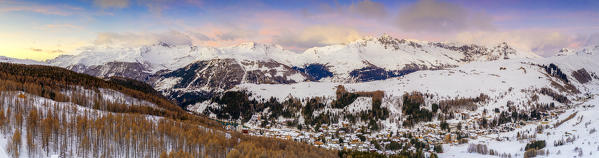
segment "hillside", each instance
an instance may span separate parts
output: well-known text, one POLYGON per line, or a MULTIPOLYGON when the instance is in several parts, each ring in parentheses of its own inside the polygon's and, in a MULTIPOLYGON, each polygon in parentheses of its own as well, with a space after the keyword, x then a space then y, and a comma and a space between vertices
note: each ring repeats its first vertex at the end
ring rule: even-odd
POLYGON ((160 92, 183 107, 203 101, 241 84, 285 84, 316 81, 321 82, 351 83, 383 80, 402 76, 411 73, 424 70, 438 70, 452 68, 473 62, 492 61, 514 59, 527 59, 538 58, 536 54, 516 50, 505 43, 489 46, 453 43, 441 43, 400 39, 384 35, 379 37, 366 37, 349 43, 311 48, 303 52, 293 52, 275 44, 265 44, 249 42, 227 47, 207 47, 187 45, 175 45, 163 42, 151 45, 136 47, 111 47, 107 46, 87 47, 79 49, 76 55, 65 55, 43 62, 33 62, 6 58, 6 61, 17 63, 51 65, 66 68, 76 72, 83 73, 102 78, 119 77, 131 78, 151 85, 160 92), (173 83, 176 81, 184 81, 184 83, 173 83))
POLYGON ((290 141, 250 136, 232 131, 225 131, 220 123, 203 117, 189 114, 141 83, 121 79, 103 80, 88 75, 76 73, 63 68, 0 63, 0 133, 0 157, 150 157, 232 157, 244 156, 255 157, 259 156, 290 157, 337 157, 333 152, 290 141))
MULTIPOLYGON (((400 140, 416 136, 422 141, 428 142, 429 146, 414 147, 411 151, 426 150, 435 150, 431 145, 452 142, 450 135, 457 135, 456 139, 484 137, 497 132, 511 132, 523 126, 538 123, 542 120, 555 120, 559 111, 576 107, 586 101, 582 98, 597 94, 599 87, 599 78, 596 74, 599 70, 596 61, 599 57, 595 48, 581 50, 571 55, 532 59, 514 59, 485 62, 481 61, 469 63, 458 67, 441 70, 424 70, 408 74, 401 77, 377 81, 353 83, 317 82, 306 82, 287 84, 242 84, 213 99, 188 106, 188 110, 215 118, 239 120, 252 128, 281 129, 323 136, 325 142, 334 142, 318 146, 334 149, 349 148, 361 151, 367 151, 377 144, 373 140, 386 143, 397 142, 404 145, 409 143, 400 140), (340 141, 349 140, 361 142, 360 146, 344 144, 340 141), (381 91, 384 96, 361 95, 381 91), (361 135, 369 139, 358 139, 361 135)), ((397 154, 398 150, 376 150, 388 154, 397 154)))
POLYGON ((81 73, 85 72, 95 76, 108 77, 116 75, 131 75, 123 77, 145 80, 145 76, 154 74, 160 71, 174 71, 198 61, 209 61, 215 59, 233 59, 239 62, 252 62, 273 61, 291 67, 295 67, 299 70, 309 70, 304 73, 310 74, 328 72, 333 76, 310 76, 314 78, 331 77, 335 81, 366 81, 384 79, 395 76, 399 76, 406 72, 430 69, 438 69, 457 66, 474 61, 487 61, 517 58, 538 58, 536 54, 520 52, 503 43, 490 47, 469 44, 447 43, 439 43, 398 39, 385 35, 380 37, 369 37, 345 44, 310 48, 303 52, 293 52, 275 44, 265 44, 250 42, 232 46, 216 48, 186 45, 173 45, 163 42, 152 45, 133 48, 127 47, 91 47, 83 49, 75 55, 64 55, 45 62, 50 65, 65 67, 81 73), (364 74, 371 70, 382 71, 381 74, 364 74), (322 67, 322 69, 310 69, 310 67, 322 67))
MULTIPOLYGON (((338 150, 341 156, 358 155, 380 156, 385 155, 424 157, 439 154, 447 156, 464 154, 453 151, 443 154, 443 148, 458 150, 483 147, 486 138, 498 133, 510 133, 539 123, 559 120, 563 113, 586 103, 589 97, 598 94, 599 84, 598 46, 576 50, 563 50, 556 56, 545 58, 513 49, 505 43, 489 47, 465 44, 425 42, 395 39, 387 36, 376 38, 367 38, 346 44, 312 48, 303 53, 294 53, 276 45, 249 43, 219 48, 204 48, 192 46, 175 46, 164 43, 138 48, 89 48, 89 52, 73 56, 62 56, 42 64, 56 65, 102 78, 105 80, 55 67, 4 64, 6 77, 16 81, 31 82, 48 88, 39 92, 18 88, 13 89, 52 99, 65 99, 60 89, 76 87, 92 90, 96 87, 118 91, 133 98, 139 98, 155 105, 118 108, 111 106, 97 110, 151 115, 200 124, 204 127, 220 129, 219 125, 208 118, 236 125, 248 135, 292 140, 331 150, 338 150), (25 76, 16 77, 22 72, 35 72, 25 76), (45 71, 62 77, 44 75, 45 71), (469 140, 478 144, 468 145, 469 140)), ((512 154, 523 155, 525 151, 517 152, 512 150, 499 153, 494 149, 491 155, 512 154)), ((495 138, 503 143, 506 138, 495 138)))

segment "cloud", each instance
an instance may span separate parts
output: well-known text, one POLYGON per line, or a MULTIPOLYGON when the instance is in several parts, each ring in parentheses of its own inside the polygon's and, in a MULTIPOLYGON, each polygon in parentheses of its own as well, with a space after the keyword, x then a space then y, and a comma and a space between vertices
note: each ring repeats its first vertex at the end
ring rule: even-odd
POLYGON ((44 49, 34 48, 30 48, 30 50, 37 52, 42 52, 43 50, 44 49))
POLYGON ((190 31, 189 33, 188 31, 188 35, 195 40, 204 41, 210 41, 214 40, 214 39, 204 34, 203 33, 190 31))
POLYGON ((102 8, 124 8, 128 7, 129 3, 129 1, 127 0, 94 0, 93 4, 102 8))
POLYGON ((76 30, 84 28, 82 27, 77 25, 69 24, 46 24, 41 27, 42 29, 55 30, 76 30))
POLYGON ((299 50, 306 49, 311 47, 328 45, 333 44, 339 44, 354 41, 363 37, 358 31, 353 29, 330 25, 331 26, 314 26, 308 27, 297 33, 291 32, 283 33, 282 35, 274 37, 274 42, 290 48, 291 49, 299 50))
POLYGON ((593 33, 589 34, 585 34, 579 35, 574 39, 574 43, 572 43, 571 42, 570 47, 577 47, 594 46, 599 45, 599 33, 593 33))
POLYGON ((225 32, 217 32, 215 35, 218 39, 223 40, 230 41, 240 39, 248 38, 252 36, 256 35, 256 32, 247 30, 236 29, 231 31, 225 32))
POLYGON ((52 50, 47 50, 46 48, 46 50, 39 48, 30 48, 31 51, 36 52, 42 53, 53 54, 61 54, 65 52, 61 50, 60 49, 52 50))
POLYGON ((201 0, 137 0, 137 4, 143 6, 147 7, 148 11, 154 15, 157 16, 162 16, 163 11, 170 9, 173 9, 180 6, 184 6, 189 7, 187 6, 202 7, 205 3, 201 0))
POLYGON ((383 4, 369 0, 365 0, 357 3, 353 3, 349 6, 348 11, 352 13, 353 13, 367 17, 371 17, 380 18, 384 17, 388 14, 387 13, 383 4))
POLYGON ((79 12, 83 9, 79 8, 65 5, 60 6, 48 5, 39 5, 39 4, 23 2, 5 1, 0 0, 0 13, 11 12, 32 12, 41 14, 52 15, 67 16, 71 15, 75 12, 79 12))
POLYGON ((484 30, 493 28, 492 21, 492 17, 484 13, 472 12, 461 6, 446 2, 442 2, 434 0, 421 0, 413 4, 402 8, 399 12, 396 22, 400 29, 407 31, 443 32, 450 32, 463 31, 469 29, 484 30))
POLYGON ((64 51, 60 49, 58 49, 50 51, 50 53, 53 53, 60 54, 64 53, 64 51))
POLYGON ((176 31, 168 31, 170 32, 156 33, 117 33, 109 32, 99 33, 93 43, 93 44, 98 45, 121 46, 125 46, 129 47, 134 46, 140 46, 152 44, 155 44, 159 42, 164 42, 169 44, 178 45, 191 45, 193 40, 186 34, 176 31))

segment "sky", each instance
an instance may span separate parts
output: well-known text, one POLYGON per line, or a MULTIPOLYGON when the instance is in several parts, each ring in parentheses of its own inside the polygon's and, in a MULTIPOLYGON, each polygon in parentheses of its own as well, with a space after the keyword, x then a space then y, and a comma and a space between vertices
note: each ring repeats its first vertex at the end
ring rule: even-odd
POLYGON ((133 47, 153 44, 161 41, 169 43, 215 47, 229 46, 245 42, 275 43, 295 52, 301 52, 307 48, 346 43, 369 36, 379 36, 387 34, 397 38, 438 42, 457 42, 490 45, 505 42, 521 51, 529 51, 544 56, 550 56, 562 48, 578 48, 599 44, 599 0, 500 0, 366 0, 334 1, 312 0, 251 0, 247 1, 229 0, 41 0, 0 0, 0 56, 39 60, 50 59, 63 54, 76 54, 79 48, 95 46, 120 46, 133 47))

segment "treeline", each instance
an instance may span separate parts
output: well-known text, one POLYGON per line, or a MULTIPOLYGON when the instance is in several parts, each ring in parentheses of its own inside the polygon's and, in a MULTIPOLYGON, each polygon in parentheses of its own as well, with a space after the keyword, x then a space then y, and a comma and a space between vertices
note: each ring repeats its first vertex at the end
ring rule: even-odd
POLYGON ((150 85, 140 81, 132 79, 121 77, 114 76, 106 79, 108 80, 106 81, 113 83, 123 86, 130 89, 139 91, 144 93, 151 94, 157 96, 162 96, 162 94, 157 91, 150 85))
MULTIPOLYGON (((247 136, 232 132, 226 133, 222 131, 204 127, 198 124, 166 118, 132 113, 115 113, 96 110, 72 104, 40 100, 39 98, 17 92, 5 92, 0 93, 0 131, 9 141, 4 148, 14 157, 25 155, 29 157, 46 157, 52 155, 58 155, 62 157, 215 157, 335 157, 335 153, 308 145, 287 141, 247 136)), ((99 101, 103 103, 112 101, 99 101)))
POLYGON ((209 127, 220 127, 218 123, 204 117, 195 116, 188 113, 164 97, 159 95, 154 94, 128 88, 136 85, 135 84, 119 85, 123 82, 110 82, 91 76, 74 72, 63 68, 37 65, 28 65, 4 63, 0 63, 0 91, 21 91, 47 98, 60 102, 66 102, 70 98, 61 93, 63 91, 77 89, 78 87, 98 91, 98 88, 111 89, 141 100, 146 100, 157 105, 161 110, 153 109, 155 110, 126 109, 129 111, 112 111, 115 112, 123 112, 145 114, 168 117, 178 120, 185 120, 203 124, 209 127))
POLYGON ((547 74, 552 75, 550 76, 556 77, 562 80, 566 83, 569 83, 569 81, 566 74, 564 74, 560 68, 556 65, 552 63, 551 62, 548 66, 546 65, 541 65, 541 67, 543 67, 547 74))
POLYGON ((294 118, 295 120, 287 123, 288 126, 301 128, 300 123, 297 119, 301 114, 304 119, 304 125, 317 127, 324 124, 338 123, 342 116, 348 119, 353 123, 357 121, 364 121, 368 123, 370 128, 374 130, 379 130, 379 125, 377 122, 388 118, 390 113, 388 109, 382 106, 382 99, 384 95, 384 91, 362 92, 349 92, 342 86, 338 86, 336 99, 327 105, 325 97, 314 97, 301 99, 290 97, 280 103, 276 98, 272 97, 268 99, 257 100, 251 98, 251 94, 245 91, 228 91, 219 96, 213 97, 211 101, 220 105, 226 105, 217 107, 208 107, 202 112, 206 115, 212 113, 216 114, 217 118, 229 120, 240 120, 245 123, 251 119, 253 115, 260 113, 269 108, 269 116, 261 116, 261 126, 266 126, 273 123, 281 116, 285 118, 294 118), (322 110, 326 107, 341 109, 346 107, 355 101, 358 97, 368 97, 372 98, 372 102, 371 109, 365 111, 361 111, 356 114, 344 113, 345 114, 332 113, 322 110))
POLYGON ((414 126, 415 125, 420 122, 427 122, 432 120, 433 114, 431 111, 425 108, 421 108, 421 107, 425 102, 424 98, 425 99, 423 94, 419 92, 413 92, 409 93, 405 93, 402 97, 403 102, 402 103, 401 107, 402 111, 403 114, 407 116, 407 117, 403 122, 403 126, 410 127, 414 126))
POLYGON ((485 94, 481 93, 480 95, 474 98, 456 98, 447 100, 443 100, 439 101, 439 107, 443 113, 447 113, 452 112, 459 109, 465 109, 473 111, 477 109, 478 108, 477 104, 482 102, 486 102, 489 98, 489 96, 485 94))
POLYGON ((208 107, 204 112, 208 113, 211 112, 216 114, 217 118, 222 119, 232 120, 236 120, 241 119, 243 123, 249 121, 254 114, 261 112, 268 108, 271 112, 271 116, 266 116, 262 119, 273 120, 281 116, 288 118, 296 118, 296 113, 302 110, 301 101, 295 98, 290 98, 280 103, 276 98, 272 97, 267 100, 258 101, 254 99, 250 99, 250 94, 244 91, 228 91, 223 94, 219 97, 214 97, 210 100, 213 102, 222 105, 227 105, 216 108, 208 107))
POLYGON ((337 86, 336 95, 336 100, 331 103, 332 107, 335 108, 340 108, 340 109, 344 108, 354 102, 359 96, 360 95, 353 93, 349 93, 342 85, 338 85, 340 86, 337 86))
POLYGON ((358 120, 359 117, 359 121, 363 121, 368 123, 368 128, 376 131, 380 129, 379 120, 384 120, 388 118, 390 114, 389 110, 385 107, 382 107, 382 100, 384 96, 384 92, 379 90, 380 91, 362 92, 348 92, 343 85, 338 85, 336 93, 336 99, 331 103, 333 108, 344 108, 352 103, 359 97, 370 97, 372 101, 371 110, 361 111, 356 114, 349 113, 345 113, 344 116, 346 118, 352 123, 356 123, 358 120))
MULTIPOLYGON (((331 117, 329 113, 321 113, 316 115, 315 112, 323 109, 327 105, 322 97, 306 98, 305 101, 296 98, 289 98, 281 102, 279 102, 276 98, 272 97, 268 99, 263 99, 259 101, 254 99, 250 99, 250 94, 244 91, 228 91, 220 96, 214 97, 210 100, 213 102, 225 106, 213 107, 207 107, 204 113, 206 115, 210 113, 216 114, 217 118, 227 120, 240 120, 245 123, 249 121, 255 114, 262 112, 267 109, 269 109, 269 115, 258 118, 262 120, 261 126, 264 127, 270 124, 273 124, 281 115, 285 118, 298 118, 301 114, 304 118, 304 124, 307 125, 328 124, 337 121, 337 117, 331 117), (306 105, 301 105, 303 101, 306 105)), ((299 122, 292 122, 288 124, 292 126, 297 126, 299 122)))
POLYGON ((230 157, 304 157, 336 157, 333 152, 308 145, 286 141, 248 136, 233 132, 225 133, 216 121, 187 113, 163 97, 154 95, 146 88, 135 88, 140 83, 124 82, 127 84, 106 81, 60 68, 43 66, 34 66, 0 63, 0 133, 10 140, 4 148, 14 157, 26 154, 30 157, 57 155, 64 157, 230 157), (127 98, 117 98, 121 95, 114 95, 111 100, 104 97, 106 90, 122 93, 127 98), (131 103, 131 98, 141 101, 131 103))
POLYGON ((541 94, 546 95, 551 97, 556 101, 561 103, 568 104, 570 103, 570 101, 567 97, 556 92, 549 88, 543 87, 545 88, 541 88, 539 91, 541 94))

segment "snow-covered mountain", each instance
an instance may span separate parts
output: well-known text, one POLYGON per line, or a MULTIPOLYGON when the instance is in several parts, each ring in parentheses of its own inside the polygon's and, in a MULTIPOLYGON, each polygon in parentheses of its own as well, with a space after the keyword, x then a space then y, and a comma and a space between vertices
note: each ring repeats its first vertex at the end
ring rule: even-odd
POLYGON ((516 58, 537 58, 538 56, 532 53, 519 52, 504 43, 491 47, 487 47, 476 45, 449 43, 441 43, 414 41, 394 38, 387 36, 382 36, 378 38, 371 37, 355 41, 348 44, 311 48, 300 54, 299 59, 289 64, 299 66, 314 64, 326 65, 334 75, 334 80, 346 80, 351 79, 359 81, 368 81, 373 80, 386 79, 385 75, 392 77, 404 75, 402 72, 411 72, 419 70, 436 69, 440 69, 459 66, 474 61, 489 61, 516 58), (368 74, 373 71, 377 71, 384 77, 373 77, 368 74))
POLYGON ((0 62, 11 63, 25 64, 30 65, 46 65, 47 63, 34 60, 22 59, 11 58, 9 57, 0 56, 0 62))
MULTIPOLYGON (((439 70, 424 70, 389 79, 366 82, 351 83, 329 82, 304 82, 288 84, 241 84, 212 99, 187 106, 188 110, 220 119, 229 120, 237 120, 252 128, 268 127, 278 129, 297 128, 304 132, 312 132, 325 135, 328 142, 334 142, 319 146, 332 149, 350 148, 363 151, 372 150, 372 145, 363 147, 344 144, 342 148, 336 145, 335 139, 356 140, 354 136, 366 133, 368 139, 377 139, 387 145, 392 141, 409 146, 411 141, 404 141, 413 137, 429 144, 444 144, 445 153, 439 151, 441 157, 519 157, 523 155, 552 155, 549 157, 578 157, 592 155, 597 148, 597 117, 592 114, 598 110, 599 82, 599 62, 599 47, 593 46, 573 51, 569 54, 545 58, 524 58, 489 61, 475 61, 456 67, 439 70), (528 147, 531 143, 543 141, 543 147, 533 150, 528 147)), ((378 153, 395 154, 393 150, 383 149, 378 153)))
MULTIPOLYGON (((213 116, 218 118, 222 117, 227 118, 223 113, 228 113, 226 108, 237 105, 221 100, 225 99, 246 100, 251 104, 255 104, 252 100, 266 104, 272 104, 271 98, 287 107, 288 102, 299 99, 305 107, 313 104, 311 100, 317 98, 323 106, 315 109, 312 115, 307 115, 300 110, 281 111, 289 113, 294 113, 292 118, 284 117, 278 117, 281 113, 268 108, 252 112, 247 125, 258 126, 262 121, 253 119, 263 117, 276 116, 273 122, 284 124, 289 121, 297 121, 304 126, 311 126, 310 122, 301 123, 311 117, 322 118, 332 117, 341 122, 365 113, 369 114, 376 109, 374 102, 369 93, 379 91, 384 93, 379 106, 389 110, 389 114, 387 118, 375 120, 381 123, 382 128, 392 131, 400 130, 405 127, 405 121, 410 121, 410 114, 405 114, 405 95, 417 92, 424 95, 422 109, 432 110, 435 103, 452 111, 447 113, 439 113, 439 118, 450 119, 454 122, 469 121, 459 117, 450 116, 450 112, 462 115, 468 115, 469 119, 481 118, 497 119, 501 111, 510 112, 529 113, 540 110, 540 107, 552 106, 564 108, 580 103, 582 98, 592 94, 599 94, 599 63, 595 62, 599 59, 599 47, 592 47, 578 50, 570 55, 545 58, 525 58, 490 61, 475 61, 461 66, 439 70, 424 70, 408 74, 401 77, 375 81, 354 83, 324 82, 304 82, 288 84, 260 84, 244 83, 233 88, 228 91, 248 93, 247 98, 224 94, 223 98, 204 101, 189 106, 188 110, 213 116), (357 94, 357 98, 353 98, 344 106, 336 106, 336 102, 340 102, 344 96, 339 94, 339 85, 343 86, 347 91, 357 94), (497 111, 490 114, 486 111, 497 111)), ((363 120, 355 125, 370 126, 369 120, 363 120)))
MULTIPOLYGON (((384 35, 378 38, 368 37, 350 43, 311 48, 303 52, 298 53, 287 50, 278 45, 249 42, 233 46, 216 48, 185 45, 173 45, 163 42, 147 46, 135 47, 117 47, 101 46, 79 48, 77 55, 63 55, 45 62, 26 61, 21 62, 31 64, 45 64, 67 68, 80 72, 102 77, 118 76, 131 77, 143 81, 147 80, 147 76, 162 71, 173 71, 199 61, 206 61, 214 59, 234 59, 238 61, 258 62, 265 61, 274 61, 296 69, 305 73, 315 79, 346 82, 351 81, 364 81, 379 80, 402 75, 419 70, 440 69, 462 65, 474 61, 487 61, 517 58, 538 58, 534 53, 520 52, 503 43, 488 47, 470 44, 438 43, 398 39, 384 35)), ((20 62, 22 61, 9 61, 5 58, 9 62, 20 62)))
POLYGON ((68 68, 74 71, 104 78, 115 76, 131 78, 152 84, 166 95, 178 100, 190 99, 188 93, 199 94, 203 96, 209 96, 215 92, 221 92, 240 84, 250 83, 257 84, 283 84, 317 80, 339 82, 359 82, 381 80, 400 76, 420 70, 435 70, 455 67, 476 61, 489 61, 519 58, 538 58, 535 54, 516 51, 505 43, 490 47, 466 44, 426 42, 398 39, 385 35, 377 38, 369 37, 345 44, 311 48, 301 53, 293 52, 285 49, 278 45, 249 42, 233 46, 217 48, 185 45, 173 45, 162 42, 152 45, 135 48, 111 47, 91 47, 81 48, 78 55, 64 55, 40 64, 45 64, 68 68), (171 82, 180 80, 198 82, 193 85, 172 84, 171 82))
POLYGON ((193 46, 187 45, 171 45, 160 41, 158 44, 134 48, 126 47, 90 47, 82 48, 79 54, 75 55, 63 55, 46 62, 56 66, 65 67, 75 65, 94 66, 103 65, 112 62, 117 62, 138 63, 145 66, 146 72, 151 73, 155 73, 162 70, 175 70, 186 66, 197 61, 214 59, 233 58, 239 60, 267 60, 281 58, 293 53, 282 48, 276 45, 258 44, 253 42, 240 44, 235 46, 218 48, 193 46))
POLYGON ((234 59, 238 61, 274 61, 303 71, 309 75, 314 74, 331 73, 327 76, 311 76, 318 79, 325 78, 335 81, 364 81, 384 79, 419 70, 430 69, 439 69, 458 66, 473 61, 481 61, 498 60, 514 58, 537 58, 536 54, 519 52, 504 43, 491 47, 465 44, 423 42, 397 39, 386 35, 377 38, 369 37, 346 44, 335 45, 311 48, 301 53, 292 52, 274 44, 262 44, 250 42, 228 47, 215 48, 184 45, 171 45, 163 42, 152 45, 133 48, 93 47, 81 48, 79 55, 65 55, 46 62, 51 65, 63 67, 77 67, 78 72, 85 72, 86 68, 91 67, 103 73, 93 75, 106 77, 116 73, 114 67, 111 63, 135 63, 143 68, 144 73, 153 74, 161 70, 172 71, 184 67, 197 61, 203 61, 215 59, 234 59), (309 69, 317 65, 322 69, 309 69), (104 68, 105 64, 109 68, 104 68))
POLYGON ((311 77, 288 66, 272 60, 266 61, 239 60, 231 58, 215 59, 199 61, 177 70, 157 75, 153 77, 157 81, 152 81, 155 88, 167 96, 177 100, 180 104, 185 105, 196 103, 197 101, 209 99, 213 94, 223 92, 236 86, 243 83, 266 84, 286 84, 295 83, 313 80, 311 77))
MULTIPOLYGON (((233 46, 217 48, 182 45, 177 46, 163 43, 135 48, 90 47, 82 49, 80 54, 63 56, 44 62, 0 58, 0 61, 29 64, 52 65, 104 78, 116 76, 131 78, 148 83, 157 90, 189 111, 218 119, 236 122, 252 128, 270 127, 291 129, 302 128, 315 133, 323 125, 351 126, 346 130, 371 129, 368 138, 395 132, 410 133, 436 143, 438 135, 448 134, 440 130, 441 122, 448 123, 450 128, 465 127, 460 132, 486 137, 489 133, 505 132, 513 136, 514 128, 543 122, 555 122, 561 112, 573 113, 571 108, 580 109, 577 105, 587 104, 590 96, 599 95, 599 45, 577 49, 561 49, 556 56, 543 58, 531 53, 518 51, 503 43, 493 46, 484 46, 465 44, 427 42, 397 39, 387 36, 376 38, 371 37, 344 44, 312 48, 300 53, 293 52, 273 44, 245 43, 233 46)), ((568 129, 555 127, 554 131, 562 132, 568 129)), ((489 141, 475 138, 472 140, 489 141)), ((458 151, 465 147, 459 146, 458 151)), ((325 147, 337 149, 333 146, 325 147)))
POLYGON ((226 157, 230 155, 246 157, 251 157, 259 154, 270 155, 280 154, 295 157, 335 157, 336 152, 317 148, 313 146, 270 138, 260 138, 225 129, 223 124, 205 117, 188 113, 159 94, 148 85, 138 81, 116 77, 109 80, 104 80, 58 67, 20 64, 0 63, 0 157, 5 158, 37 157, 42 158, 69 157, 158 157, 166 155, 173 157, 203 157, 207 155, 215 157, 226 157), (278 144, 275 146, 265 146, 261 144, 278 144), (232 155, 229 151, 240 152, 232 155), (194 149, 185 152, 181 152, 188 149, 194 149))
POLYGON ((39 64, 44 64, 62 67, 78 72, 104 78, 115 76, 131 78, 154 85, 156 89, 175 100, 186 102, 190 100, 201 101, 218 92, 222 92, 241 84, 285 84, 309 81, 340 82, 362 82, 380 80, 396 77, 422 70, 437 70, 455 67, 477 61, 489 61, 526 58, 539 58, 533 53, 520 52, 503 43, 490 47, 469 44, 439 43, 398 39, 385 35, 377 38, 369 37, 345 44, 311 48, 301 53, 292 52, 283 48, 279 45, 250 42, 233 46, 216 48, 185 45, 173 45, 162 42, 152 45, 134 48, 120 47, 92 47, 80 48, 78 55, 63 55, 39 64), (174 84, 175 81, 189 81, 189 83, 180 83, 174 84))
MULTIPOLYGON (((351 83, 321 82, 306 82, 290 84, 241 84, 234 90, 246 90, 251 93, 257 98, 267 98, 274 97, 282 100, 292 95, 299 98, 323 96, 334 97, 337 85, 342 85, 352 91, 372 91, 381 90, 386 92, 385 94, 391 96, 400 96, 407 92, 418 91, 429 93, 443 98, 466 97, 477 97, 480 93, 491 94, 491 98, 505 96, 504 92, 511 91, 515 93, 529 93, 519 90, 536 89, 544 87, 549 87, 561 92, 565 95, 576 93, 580 94, 588 91, 598 86, 599 80, 594 80, 599 69, 599 63, 594 62, 599 59, 599 50, 582 49, 571 55, 529 59, 528 58, 492 61, 476 61, 458 67, 439 70, 424 70, 408 74, 401 77, 369 82, 351 83), (567 80, 563 80, 557 75, 548 72, 545 67, 554 64, 566 76, 567 80), (559 88, 566 87, 565 84, 571 84, 581 92, 572 92, 559 88), (583 72, 590 82, 575 75, 579 72, 583 72)), ((514 100, 519 98, 514 96, 506 99, 514 100)))

